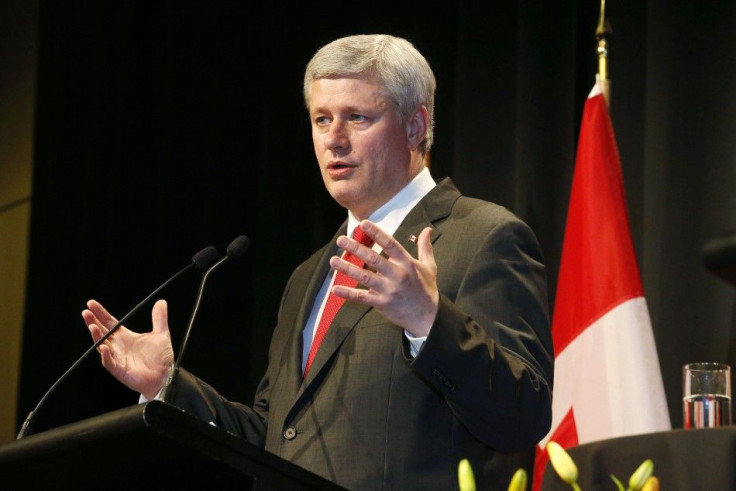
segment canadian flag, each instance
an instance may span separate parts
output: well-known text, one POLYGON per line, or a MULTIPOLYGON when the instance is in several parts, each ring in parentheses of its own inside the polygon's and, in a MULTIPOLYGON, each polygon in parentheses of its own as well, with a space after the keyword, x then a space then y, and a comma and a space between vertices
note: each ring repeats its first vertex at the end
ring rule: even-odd
POLYGON ((596 83, 586 102, 582 120, 562 253, 552 324, 555 359, 552 430, 538 446, 534 477, 534 489, 541 489, 542 475, 548 458, 544 446, 551 439, 566 448, 593 441, 620 436, 668 430, 671 426, 652 329, 633 246, 625 203, 622 173, 615 137, 600 83, 596 83))

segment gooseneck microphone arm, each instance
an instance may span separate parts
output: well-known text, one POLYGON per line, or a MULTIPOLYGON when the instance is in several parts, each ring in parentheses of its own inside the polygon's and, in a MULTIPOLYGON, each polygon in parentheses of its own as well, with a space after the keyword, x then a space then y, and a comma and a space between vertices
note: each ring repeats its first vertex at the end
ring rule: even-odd
POLYGON ((194 255, 190 263, 167 280, 144 299, 124 316, 104 335, 79 357, 75 363, 54 383, 44 395, 36 406, 27 416, 16 438, 20 439, 30 433, 32 428, 32 424, 39 410, 48 398, 65 379, 85 360, 127 320, 132 315, 138 311, 144 305, 171 283, 194 267, 201 270, 207 267, 214 259, 217 255, 216 247, 210 246, 203 249, 194 255))
POLYGON ((232 241, 228 246, 226 255, 207 270, 202 277, 195 302, 184 337, 180 346, 178 355, 164 384, 159 394, 158 399, 165 402, 175 379, 177 377, 182 359, 187 346, 194 322, 199 309, 205 285, 210 275, 227 261, 231 259, 236 259, 243 255, 250 245, 250 241, 247 236, 241 235, 232 241))

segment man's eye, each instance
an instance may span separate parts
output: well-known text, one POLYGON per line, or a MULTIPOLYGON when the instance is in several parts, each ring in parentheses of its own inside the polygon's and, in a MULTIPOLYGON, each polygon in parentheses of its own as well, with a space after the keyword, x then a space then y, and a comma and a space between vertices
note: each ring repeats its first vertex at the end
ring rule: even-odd
POLYGON ((319 116, 315 118, 315 124, 322 126, 323 125, 329 124, 330 121, 328 117, 326 116, 319 116))
POLYGON ((350 116, 350 120, 356 122, 362 122, 366 121, 366 117, 363 115, 357 114, 353 114, 350 116))

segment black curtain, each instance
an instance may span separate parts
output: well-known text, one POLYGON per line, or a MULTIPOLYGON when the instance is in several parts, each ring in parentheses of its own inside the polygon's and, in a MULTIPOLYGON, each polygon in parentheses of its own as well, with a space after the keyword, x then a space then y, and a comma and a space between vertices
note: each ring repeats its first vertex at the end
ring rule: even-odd
MULTIPOLYGON (((184 365, 234 399, 249 402, 267 361, 266 352, 282 289, 293 267, 329 239, 346 214, 325 193, 314 158, 300 87, 304 66, 316 48, 347 34, 385 32, 408 38, 427 57, 437 76, 436 143, 431 155, 434 177, 451 176, 464 193, 504 204, 525 219, 537 232, 548 260, 550 297, 553 302, 580 117, 596 70, 594 33, 598 11, 597 2, 371 2, 370 8, 347 4, 326 8, 304 0, 247 6, 245 2, 117 2, 102 0, 95 2, 41 2, 33 215, 19 413, 22 420, 50 384, 91 344, 79 314, 88 298, 96 298, 120 316, 188 261, 194 252, 212 243, 222 251, 233 237, 246 232, 254 243, 247 256, 217 273, 211 280, 184 365)), ((678 5, 633 1, 608 4, 613 29, 611 63, 613 86, 611 113, 620 149, 633 235, 652 317, 673 425, 681 425, 680 365, 697 359, 735 363, 734 288, 707 272, 700 262, 700 247, 711 237, 736 228, 736 86, 735 39, 728 34, 736 19, 736 7, 720 2, 678 5)), ((61 388, 38 417, 37 431, 135 403, 136 395, 114 382, 93 358, 61 388)), ((197 280, 193 274, 167 291, 174 344, 178 347, 193 301, 197 280)), ((149 308, 127 324, 138 331, 150 328, 149 308)))

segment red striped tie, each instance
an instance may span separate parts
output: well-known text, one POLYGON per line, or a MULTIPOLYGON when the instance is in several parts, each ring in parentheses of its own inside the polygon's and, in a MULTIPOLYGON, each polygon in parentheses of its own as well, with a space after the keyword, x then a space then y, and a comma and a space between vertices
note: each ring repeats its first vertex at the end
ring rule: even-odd
MULTIPOLYGON (((305 367, 303 376, 306 378, 307 373, 326 334, 337 313, 344 303, 345 299, 330 292, 316 331, 305 367)), ((351 278, 338 270, 336 274, 333 286, 338 285, 344 285, 353 288, 358 285, 358 281, 351 278)), ((353 239, 370 248, 372 241, 360 227, 356 227, 353 232, 353 239)), ((348 252, 346 250, 343 255, 343 259, 363 269, 364 263, 362 260, 348 252)))

